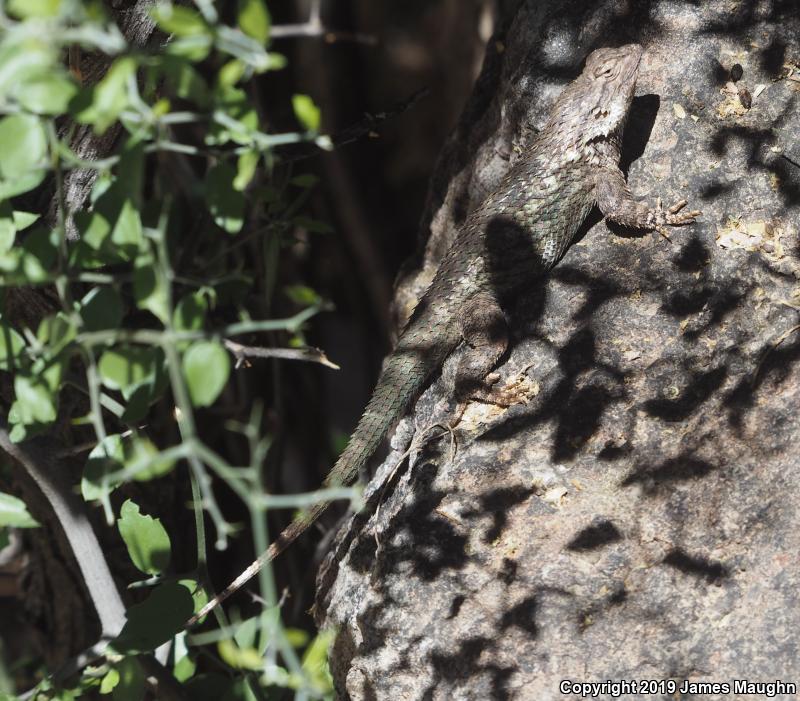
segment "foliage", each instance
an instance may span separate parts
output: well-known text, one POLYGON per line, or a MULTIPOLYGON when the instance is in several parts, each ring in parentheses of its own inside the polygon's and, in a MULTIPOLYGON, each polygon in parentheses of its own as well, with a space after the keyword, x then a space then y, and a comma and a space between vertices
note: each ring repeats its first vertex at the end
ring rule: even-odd
MULTIPOLYGON (((270 445, 258 405, 238 430, 249 446, 250 464, 234 465, 204 442, 197 428, 197 412, 208 411, 229 391, 235 374, 226 341, 242 334, 281 332, 287 346, 302 344, 303 325, 324 306, 317 294, 299 286, 284 293, 283 306, 295 305, 296 313, 284 319, 256 319, 245 304, 255 270, 268 277, 260 282, 269 306, 280 292, 275 277, 281 254, 293 241, 295 227, 323 233, 328 227, 301 214, 315 177, 278 168, 280 146, 307 140, 327 149, 331 142, 319 134, 321 114, 308 95, 294 95, 290 102, 301 131, 271 134, 263 130, 248 85, 258 74, 285 68, 286 59, 270 49, 271 18, 264 0, 239 0, 230 25, 223 22, 211 0, 196 0, 194 6, 161 2, 151 7, 151 17, 166 39, 157 51, 129 45, 100 2, 89 0, 10 0, 0 12, 0 248, 0 370, 12 373, 15 399, 6 412, 11 438, 17 442, 50 431, 64 411, 65 392, 85 395, 85 416, 67 416, 75 427, 90 426, 92 443, 79 490, 86 501, 103 509, 108 527, 116 526, 150 593, 128 610, 128 623, 104 659, 85 669, 73 689, 55 689, 45 678, 36 698, 78 698, 89 690, 121 699, 143 699, 148 682, 137 655, 172 641, 171 670, 190 696, 202 689, 218 698, 272 698, 270 688, 293 688, 297 698, 324 698, 331 690, 324 664, 328 638, 308 641, 282 627, 276 590, 268 570, 261 579, 264 612, 256 618, 209 633, 188 636, 181 626, 207 599, 203 580, 206 558, 205 512, 213 523, 217 547, 224 547, 234 527, 223 518, 209 477, 222 479, 248 505, 257 548, 267 546, 261 470, 270 445), (176 477, 190 480, 196 513, 197 573, 179 578, 169 567, 176 544, 160 520, 129 499, 120 506, 112 493, 127 484, 176 477), (10 291, 53 285, 60 305, 34 329, 15 325, 4 304, 10 291), (69 49, 109 56, 109 68, 97 83, 85 85, 66 63, 69 49), (85 160, 72 147, 81 125, 115 137, 116 149, 99 160, 85 160), (93 184, 87 202, 70 200, 64 182, 74 170, 92 174, 93 184), (159 445, 162 433, 150 430, 153 416, 175 417, 174 442, 159 445), (226 676, 196 670, 200 651, 233 671, 226 676), (243 245, 256 241, 263 257, 258 266, 243 265, 243 245), (58 203, 55 221, 31 204, 44 193, 58 203), (295 647, 307 647, 304 660, 295 647)), ((19 499, 0 493, 0 529, 37 527, 19 499)), ((290 507, 309 502, 301 495, 290 507)))

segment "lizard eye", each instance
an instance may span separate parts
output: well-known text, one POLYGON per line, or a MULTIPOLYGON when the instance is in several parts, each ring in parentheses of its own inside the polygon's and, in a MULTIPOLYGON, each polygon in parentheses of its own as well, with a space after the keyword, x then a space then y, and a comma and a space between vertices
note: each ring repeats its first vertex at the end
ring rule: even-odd
POLYGON ((614 71, 614 66, 609 64, 605 64, 597 67, 594 72, 594 78, 608 77, 612 75, 614 71))

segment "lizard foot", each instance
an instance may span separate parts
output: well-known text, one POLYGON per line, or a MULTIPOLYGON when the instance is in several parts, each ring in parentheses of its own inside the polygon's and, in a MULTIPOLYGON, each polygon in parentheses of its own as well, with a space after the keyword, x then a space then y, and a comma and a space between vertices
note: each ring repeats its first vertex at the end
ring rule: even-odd
POLYGON ((650 212, 647 224, 665 238, 671 240, 667 233, 666 226, 681 226, 695 222, 697 217, 703 213, 698 210, 682 211, 687 204, 687 200, 681 200, 669 207, 665 212, 661 198, 657 198, 655 209, 650 212))
POLYGON ((475 401, 500 407, 507 408, 517 404, 526 404, 539 393, 539 384, 531 380, 525 372, 521 372, 513 379, 501 386, 497 386, 501 376, 495 372, 487 376, 484 387, 473 392, 469 398, 475 401))

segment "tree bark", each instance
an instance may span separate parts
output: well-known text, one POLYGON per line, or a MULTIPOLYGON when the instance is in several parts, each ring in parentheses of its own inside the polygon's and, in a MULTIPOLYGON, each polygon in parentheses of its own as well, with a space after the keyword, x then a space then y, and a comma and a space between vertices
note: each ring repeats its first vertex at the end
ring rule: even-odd
POLYGON ((440 382, 433 383, 392 437, 392 451, 367 489, 368 506, 344 527, 318 578, 317 621, 337 629, 330 660, 339 699, 579 699, 559 687, 562 680, 666 679, 720 682, 798 680, 800 638, 797 419, 800 341, 797 323, 800 117, 796 108, 798 43, 800 19, 789 4, 553 1, 518 3, 489 44, 482 74, 433 175, 423 227, 424 251, 407 269, 395 297, 398 320, 408 316, 465 218, 506 172, 533 128, 541 126, 554 98, 592 48, 638 41, 646 47, 637 94, 625 136, 624 163, 635 196, 669 203, 684 198, 704 213, 698 224, 674 232, 670 243, 655 233, 633 236, 593 219, 548 280, 533 286, 510 314, 515 346, 499 370, 502 384, 520 379, 535 397, 509 409, 473 403, 455 429, 454 452, 448 435, 434 441, 428 428, 453 409, 440 382), (730 69, 738 62, 744 69, 742 80, 730 82, 730 69), (401 458, 413 437, 417 444, 408 465, 401 458))

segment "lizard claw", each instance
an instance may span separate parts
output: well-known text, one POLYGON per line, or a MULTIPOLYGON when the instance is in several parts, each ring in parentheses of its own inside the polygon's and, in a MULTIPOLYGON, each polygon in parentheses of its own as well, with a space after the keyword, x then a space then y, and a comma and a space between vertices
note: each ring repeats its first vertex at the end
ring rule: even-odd
POLYGON ((648 217, 648 224, 660 234, 670 241, 669 237, 666 233, 665 226, 679 226, 694 223, 697 217, 703 213, 699 210, 681 211, 687 204, 687 200, 681 200, 664 210, 660 196, 656 201, 656 206, 650 213, 648 217))
POLYGON ((697 217, 703 213, 699 210, 681 211, 687 204, 687 200, 681 200, 667 210, 666 223, 672 226, 677 226, 694 223, 697 217))

